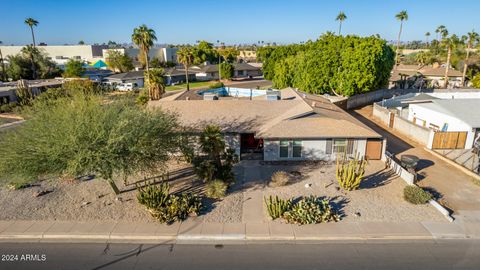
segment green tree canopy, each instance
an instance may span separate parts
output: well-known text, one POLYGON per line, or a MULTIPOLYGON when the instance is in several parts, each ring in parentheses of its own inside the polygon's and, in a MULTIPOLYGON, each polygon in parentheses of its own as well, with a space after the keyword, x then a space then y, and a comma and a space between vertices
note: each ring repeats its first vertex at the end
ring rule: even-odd
POLYGON ((30 182, 50 177, 76 177, 88 174, 93 174, 110 182, 117 175, 129 176, 139 172, 157 173, 164 169, 169 156, 179 150, 181 131, 175 116, 161 111, 140 109, 129 100, 118 100, 105 104, 101 96, 74 91, 68 91, 75 93, 71 96, 51 95, 47 99, 35 99, 27 121, 19 127, 0 133, 0 146, 2 150, 0 157, 0 178, 21 182, 30 182))
POLYGON ((34 79, 34 70, 36 75, 35 78, 40 79, 44 79, 53 78, 60 75, 60 70, 46 55, 43 51, 38 49, 38 47, 26 46, 21 53, 16 55, 12 55, 7 57, 9 64, 6 70, 7 76, 13 80, 26 79, 34 79), (35 65, 34 69, 32 67, 32 58, 33 60, 33 65, 35 65))
POLYGON ((121 73, 130 71, 134 69, 133 61, 130 57, 118 50, 113 49, 108 51, 108 55, 106 59, 106 61, 109 67, 115 71, 121 72, 121 73))
POLYGON ((258 54, 263 63, 263 70, 265 78, 273 81, 275 88, 296 87, 307 92, 318 94, 331 93, 348 96, 379 89, 387 85, 394 62, 394 51, 387 45, 385 41, 377 37, 337 36, 332 33, 323 34, 316 42, 308 42, 302 45, 294 45, 260 48, 258 54))
POLYGON ((233 77, 234 73, 234 68, 232 64, 224 62, 225 63, 221 63, 219 66, 220 77, 223 79, 229 80, 233 77))
POLYGON ((65 65, 65 70, 63 74, 63 77, 70 78, 78 78, 82 76, 85 72, 86 71, 84 67, 83 66, 83 61, 76 60, 72 59, 69 59, 65 65))

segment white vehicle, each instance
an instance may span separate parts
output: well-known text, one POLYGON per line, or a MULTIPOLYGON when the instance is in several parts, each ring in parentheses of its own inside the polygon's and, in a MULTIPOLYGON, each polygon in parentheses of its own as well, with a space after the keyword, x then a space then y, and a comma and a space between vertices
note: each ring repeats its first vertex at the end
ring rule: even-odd
POLYGON ((121 83, 116 85, 116 89, 120 91, 132 91, 138 88, 138 87, 137 83, 121 83))

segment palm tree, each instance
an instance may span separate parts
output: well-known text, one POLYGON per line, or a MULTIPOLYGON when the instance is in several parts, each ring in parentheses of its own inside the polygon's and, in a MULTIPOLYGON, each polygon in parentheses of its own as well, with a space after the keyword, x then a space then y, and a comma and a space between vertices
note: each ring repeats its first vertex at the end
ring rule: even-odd
POLYGON ((336 20, 337 21, 339 21, 339 35, 341 35, 341 31, 343 20, 344 22, 347 18, 346 14, 343 12, 341 12, 337 15, 336 20))
POLYGON ((132 35, 132 39, 133 43, 137 45, 140 49, 144 55, 145 59, 145 65, 147 72, 149 68, 148 53, 150 49, 154 44, 154 43, 157 39, 156 34, 154 30, 149 28, 144 24, 134 29, 134 31, 132 35))
POLYGON ((395 66, 397 66, 399 61, 399 57, 400 39, 401 35, 403 26, 403 21, 407 21, 408 19, 408 14, 406 10, 404 10, 395 15, 396 19, 400 21, 400 28, 397 41, 396 55, 395 60, 395 66))
MULTIPOLYGON (((455 34, 454 34, 449 37, 445 36, 442 40, 442 44, 447 50, 447 58, 445 70, 445 83, 444 87, 447 88, 448 86, 448 77, 451 59, 452 51, 453 51, 460 45, 461 41, 455 34)), ((449 32, 445 30, 447 33, 449 32)))
POLYGON ((439 34, 441 33, 443 37, 445 31, 447 31, 447 33, 449 32, 445 29, 447 28, 443 25, 439 25, 441 26, 438 26, 436 30, 435 29, 436 37, 437 41, 439 41, 439 34))
POLYGON ((147 71, 149 80, 148 81, 148 86, 153 96, 152 95, 152 100, 159 100, 165 92, 165 85, 163 75, 164 77, 164 70, 160 68, 152 68, 151 70, 147 71))
MULTIPOLYGON (((132 36, 133 43, 137 45, 140 49, 144 56, 146 70, 146 74, 145 78, 148 86, 149 74, 149 68, 148 53, 150 49, 154 44, 157 39, 156 34, 154 30, 149 28, 144 24, 134 29, 132 36)), ((153 89, 149 89, 149 95, 151 100, 157 96, 153 93, 153 89)))
MULTIPOLYGON (((0 48, 0 60, 2 68, 2 79, 3 81, 7 81, 7 78, 5 65, 2 52, 0 48)), ((0 45, 3 44, 2 40, 1 42, 0 40, 0 45)))
POLYGON ((425 33, 426 39, 426 43, 427 47, 429 43, 429 38, 431 34, 429 33, 431 32, 427 32, 425 33))
POLYGON ((27 45, 21 49, 21 53, 25 56, 29 57, 31 62, 32 75, 32 79, 36 79, 36 71, 35 56, 39 54, 40 54, 39 49, 31 45, 27 45))
POLYGON ((462 77, 462 85, 466 84, 465 83, 466 74, 468 67, 469 58, 471 49, 474 47, 475 43, 480 42, 480 35, 473 30, 472 31, 467 34, 467 35, 462 37, 462 38, 466 43, 466 56, 464 61, 464 65, 462 77))
POLYGON ((188 72, 189 66, 193 63, 194 59, 194 55, 192 49, 188 47, 181 47, 177 52, 177 58, 179 62, 183 64, 185 68, 185 72, 187 87, 187 91, 189 91, 189 79, 188 72))
POLYGON ((29 18, 25 19, 24 23, 28 25, 30 27, 32 36, 33 43, 33 47, 37 46, 36 45, 35 41, 35 37, 33 27, 38 25, 39 22, 32 18, 29 18))
POLYGON ((219 168, 221 165, 221 161, 220 157, 221 153, 225 150, 225 142, 221 130, 218 126, 212 125, 207 125, 204 129, 199 139, 200 146, 203 152, 207 153, 210 159, 215 161, 215 162, 219 168))

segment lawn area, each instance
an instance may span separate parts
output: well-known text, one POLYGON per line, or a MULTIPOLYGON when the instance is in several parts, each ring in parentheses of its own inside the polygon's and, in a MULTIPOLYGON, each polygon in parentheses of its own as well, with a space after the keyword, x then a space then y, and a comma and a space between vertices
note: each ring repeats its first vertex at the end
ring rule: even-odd
MULTIPOLYGON (((208 86, 215 83, 215 81, 209 81, 205 82, 191 82, 190 84, 190 88, 203 87, 208 86)), ((168 86, 166 87, 166 91, 182 90, 187 88, 186 82, 182 84, 168 86)))

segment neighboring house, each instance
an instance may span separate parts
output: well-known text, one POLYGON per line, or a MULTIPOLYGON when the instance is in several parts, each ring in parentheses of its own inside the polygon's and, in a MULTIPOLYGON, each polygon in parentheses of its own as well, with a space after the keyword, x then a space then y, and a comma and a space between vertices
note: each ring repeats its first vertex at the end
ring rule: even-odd
MULTIPOLYGON (((474 99, 433 99, 428 102, 418 103, 411 103, 409 106, 408 120, 417 125, 429 128, 436 131, 447 132, 454 132, 467 133, 465 134, 457 134, 457 136, 466 137, 459 140, 459 144, 465 144, 463 145, 455 145, 459 148, 469 149, 473 147, 475 141, 477 141, 480 133, 480 108, 480 98, 474 99)), ((452 140, 456 140, 459 138, 451 138, 452 140)), ((450 138, 445 139, 450 141, 450 138)))
MULTIPOLYGON (((184 83, 186 82, 185 71, 184 69, 168 68, 166 68, 164 76, 166 85, 170 85, 184 83)), ((189 70, 188 74, 189 82, 195 81, 196 79, 196 73, 194 72, 189 70)))
POLYGON ((239 50, 239 55, 237 56, 237 60, 241 60, 245 62, 251 62, 256 61, 257 57, 256 55, 256 51, 254 50, 239 50))
MULTIPOLYGON (((392 70, 392 73, 390 79, 390 88, 414 88, 418 89, 425 88, 428 86, 432 87, 441 88, 445 87, 445 75, 446 67, 436 65, 432 66, 412 65, 405 65, 401 64, 392 70)), ((462 74, 461 72, 452 68, 449 68, 449 88, 458 88, 462 86, 461 84, 462 74)))
POLYGON ((107 77, 103 80, 108 84, 110 84, 114 86, 125 84, 132 84, 133 88, 143 87, 144 85, 144 71, 142 70, 140 71, 134 71, 123 73, 115 74, 107 77))
MULTIPOLYGON (((249 78, 263 75, 262 72, 261 66, 248 63, 234 63, 234 72, 233 79, 240 78, 249 78)), ((196 72, 196 79, 202 81, 215 80, 219 80, 219 73, 218 71, 219 65, 215 65, 207 64, 209 65, 197 66, 192 67, 192 71, 196 72)))
POLYGON ((300 94, 290 88, 279 91, 279 98, 271 99, 256 92, 252 98, 249 89, 244 89, 245 97, 220 96, 213 100, 192 99, 192 95, 199 95, 198 93, 184 92, 156 101, 149 102, 149 107, 158 107, 178 114, 179 119, 182 124, 194 131, 199 132, 207 125, 218 125, 225 135, 227 144, 243 159, 259 159, 268 161, 283 160, 334 160, 340 153, 346 153, 351 157, 358 155, 362 157, 366 156, 371 159, 382 159, 385 151, 385 142, 381 136, 338 107, 323 98, 300 94))
MULTIPOLYGON (((47 80, 36 80, 26 81, 26 83, 31 90, 34 96, 35 96, 45 91, 50 88, 57 88, 62 86, 64 80, 58 79, 49 79, 47 80)), ((0 105, 5 104, 12 102, 17 102, 16 90, 17 88, 17 82, 8 82, 6 83, 0 83, 0 105)))
MULTIPOLYGON (((144 86, 144 73, 143 69, 138 71, 134 71, 123 73, 116 74, 109 76, 104 79, 104 82, 114 85, 130 83, 134 84, 133 87, 135 88, 144 86)), ((168 85, 177 84, 186 82, 185 73, 184 69, 169 68, 165 69, 164 80, 165 84, 168 85)), ((189 81, 191 82, 196 80, 196 76, 195 72, 189 70, 189 81)))

